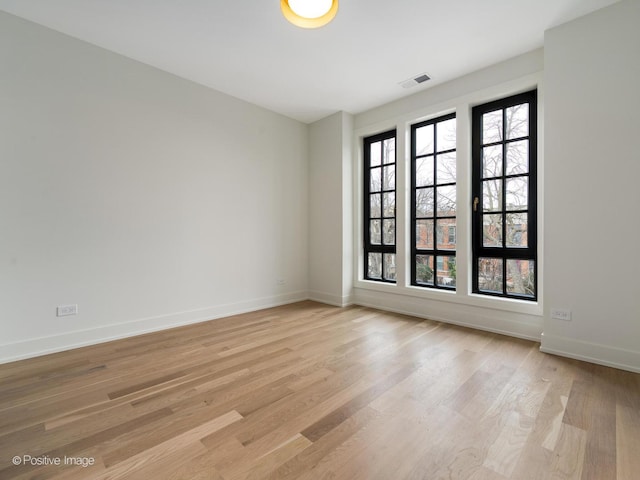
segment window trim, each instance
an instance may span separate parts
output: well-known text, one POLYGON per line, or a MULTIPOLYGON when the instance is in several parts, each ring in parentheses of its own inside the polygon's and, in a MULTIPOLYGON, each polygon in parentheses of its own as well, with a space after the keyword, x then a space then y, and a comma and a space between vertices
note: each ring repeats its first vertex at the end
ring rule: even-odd
POLYGON ((543 183, 544 157, 544 135, 542 110, 544 106, 544 79, 541 71, 536 70, 489 86, 480 86, 435 102, 431 97, 418 97, 409 105, 403 104, 390 110, 382 110, 355 116, 351 143, 351 197, 353 221, 350 233, 352 251, 351 274, 353 281, 352 302, 405 312, 429 311, 429 318, 480 326, 484 328, 502 330, 489 320, 476 322, 476 318, 499 318, 506 313, 522 315, 539 326, 544 314, 544 246, 542 242, 544 207, 543 183), (538 301, 534 301, 474 294, 471 288, 471 268, 472 254, 471 231, 472 218, 471 175, 471 114, 473 106, 537 88, 538 95, 538 301), (451 112, 456 112, 458 120, 458 174, 457 291, 413 287, 410 283, 410 215, 409 211, 410 159, 410 125, 451 112), (393 128, 397 128, 398 177, 397 260, 397 284, 364 280, 363 275, 363 138, 393 128), (467 312, 475 312, 470 318, 467 312))

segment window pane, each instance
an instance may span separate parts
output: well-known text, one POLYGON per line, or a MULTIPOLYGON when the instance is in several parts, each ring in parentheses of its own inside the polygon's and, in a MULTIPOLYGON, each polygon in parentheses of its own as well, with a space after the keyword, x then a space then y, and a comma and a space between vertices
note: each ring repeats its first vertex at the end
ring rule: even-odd
POLYGON ((381 161, 381 142, 375 142, 370 145, 370 166, 372 167, 380 165, 381 161))
POLYGON ((525 213, 518 213, 514 214, 506 214, 506 241, 507 247, 528 247, 528 225, 527 220, 529 216, 525 213))
POLYGON ((503 123, 502 114, 503 110, 498 110, 496 111, 490 112, 483 114, 482 121, 482 143, 483 145, 503 140, 502 139, 503 123))
POLYGON ((452 152, 446 154, 438 155, 436 160, 437 168, 437 184, 456 183, 456 152, 452 152))
POLYGON ((438 256, 437 267, 437 284, 441 286, 455 287, 456 283, 456 256, 438 256))
POLYGON ((426 186, 430 186, 434 184, 434 157, 430 156, 429 157, 421 158, 416 160, 416 187, 426 186))
POLYGON ((433 234, 434 220, 416 220, 416 248, 421 249, 434 249, 433 234))
POLYGON ((441 152, 442 151, 456 149, 456 119, 452 117, 452 119, 442 122, 437 123, 436 130, 437 128, 437 151, 441 152))
POLYGON ((423 188, 416 190, 416 217, 432 217, 434 212, 434 188, 423 188))
POLYGON ((370 170, 370 192, 377 192, 381 191, 381 168, 374 168, 370 170))
POLYGON ((422 284, 433 285, 434 279, 433 256, 429 255, 416 255, 416 282, 422 284))
MULTIPOLYGON (((537 272, 532 264, 536 259, 536 152, 537 92, 533 90, 472 107, 472 163, 471 190, 474 196, 473 202, 472 243, 473 265, 472 292, 503 297, 516 297, 526 300, 534 300, 538 294, 534 291, 537 272), (478 199, 481 209, 477 209, 478 199)), ((443 249, 437 249, 434 254, 449 254, 443 249)))
POLYGON ((415 154, 418 156, 433 153, 434 139, 433 130, 434 132, 433 123, 416 129, 416 150, 415 154))
POLYGON ((415 170, 413 174, 414 196, 415 202, 411 211, 416 213, 412 220, 415 238, 412 250, 413 257, 412 284, 428 287, 455 286, 455 271, 456 227, 457 193, 456 118, 452 115, 432 119, 429 125, 412 129, 414 149, 412 153, 412 159, 415 170))
POLYGON ((444 249, 455 250, 456 246, 456 237, 455 233, 456 225, 456 219, 444 219, 437 221, 436 229, 437 235, 437 249, 444 249))
POLYGON ((370 197, 370 218, 381 218, 381 198, 380 194, 371 194, 370 197))
POLYGON ((396 280, 395 254, 384 254, 384 280, 396 280))
POLYGON ((382 253, 368 253, 368 270, 367 274, 368 278, 375 278, 379 279, 382 278, 382 253))
POLYGON ((478 286, 479 290, 489 292, 504 293, 503 288, 503 275, 502 271, 503 263, 503 259, 489 258, 479 258, 478 279, 478 286))
POLYGON ((523 210, 528 208, 528 177, 516 177, 514 178, 510 178, 506 180, 506 210, 523 210))
POLYGON ((370 244, 381 245, 381 220, 370 220, 370 244))
POLYGON ((364 270, 361 274, 367 279, 379 281, 392 281, 391 278, 395 278, 395 259, 390 260, 384 257, 385 254, 395 254, 396 224, 395 213, 396 207, 395 190, 397 181, 396 176, 396 142, 395 138, 396 132, 393 130, 363 139, 363 148, 366 154, 364 187, 365 193, 363 200, 367 205, 363 213, 366 228, 364 246, 364 270), (385 274, 385 264, 389 267, 385 274))
POLYGON ((394 165, 384 167, 383 190, 391 190, 395 189, 395 175, 396 169, 395 165, 394 165))
POLYGON ((449 224, 448 227, 448 238, 447 243, 455 247, 455 246, 457 242, 457 226, 454 224, 449 224))
POLYGON ((487 180, 483 181, 483 211, 490 212, 502 210, 502 180, 487 180))
POLYGON ((517 105, 506 109, 506 116, 507 126, 506 124, 507 139, 513 139, 528 136, 529 132, 529 106, 528 102, 523 104, 517 105))
POLYGON ((395 217, 395 193, 383 193, 383 217, 395 217))
POLYGON ((383 244, 388 245, 395 245, 395 220, 391 219, 384 219, 383 222, 383 244))
POLYGON ((391 163, 395 163, 395 138, 392 138, 384 140, 383 145, 383 164, 391 163))
POLYGON ((490 178, 502 176, 502 145, 495 145, 493 146, 485 147, 482 149, 483 163, 483 178, 490 178))
POLYGON ((513 294, 529 296, 535 296, 535 261, 510 259, 507 262, 507 292, 513 294))
POLYGON ((503 232, 502 218, 502 214, 495 214, 491 215, 483 215, 483 246, 488 247, 502 247, 502 230, 503 232))
POLYGON ((506 166, 507 170, 506 174, 509 175, 524 174, 528 173, 529 167, 529 160, 528 155, 529 141, 527 140, 508 143, 506 153, 507 159, 506 166))
POLYGON ((436 188, 437 194, 437 216, 455 216, 456 212, 456 185, 452 186, 438 187, 436 188))

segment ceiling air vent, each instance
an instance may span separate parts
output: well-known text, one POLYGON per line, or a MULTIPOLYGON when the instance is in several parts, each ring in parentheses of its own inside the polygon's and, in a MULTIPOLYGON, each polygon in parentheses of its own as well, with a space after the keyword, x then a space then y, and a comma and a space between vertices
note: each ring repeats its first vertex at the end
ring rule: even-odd
POLYGON ((401 87, 406 89, 411 88, 417 85, 425 82, 429 80, 430 80, 430 78, 427 74, 423 73, 411 78, 401 82, 399 84, 401 87))

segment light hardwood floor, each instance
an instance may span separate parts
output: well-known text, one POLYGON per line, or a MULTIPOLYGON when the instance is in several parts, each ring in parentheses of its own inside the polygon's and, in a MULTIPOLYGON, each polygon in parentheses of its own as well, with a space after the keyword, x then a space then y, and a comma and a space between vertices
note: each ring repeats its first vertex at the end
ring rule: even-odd
POLYGON ((24 479, 279 479, 302 480, 331 479, 475 479, 640 479, 640 375, 539 353, 537 343, 359 307, 342 309, 311 302, 304 302, 0 366, 0 478, 24 479), (73 459, 94 465, 63 465, 73 459), (59 460, 62 465, 32 465, 59 460))

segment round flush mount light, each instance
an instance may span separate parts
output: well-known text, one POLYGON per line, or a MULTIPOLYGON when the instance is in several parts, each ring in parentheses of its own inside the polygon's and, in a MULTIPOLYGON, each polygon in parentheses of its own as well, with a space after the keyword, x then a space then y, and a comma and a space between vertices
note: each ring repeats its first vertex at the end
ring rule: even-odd
POLYGON ((336 15, 338 8, 338 0, 281 0, 281 9, 284 16, 290 23, 303 28, 316 28, 321 27, 329 23, 336 15))

